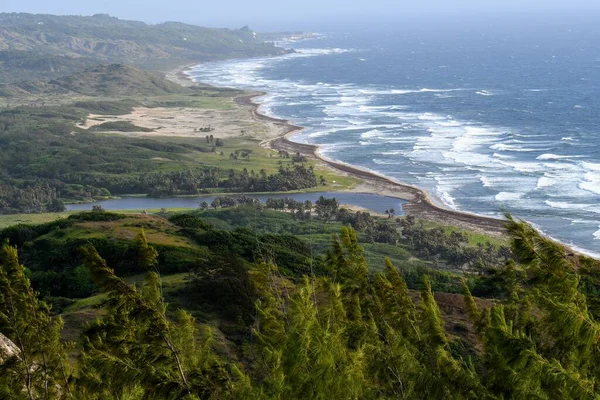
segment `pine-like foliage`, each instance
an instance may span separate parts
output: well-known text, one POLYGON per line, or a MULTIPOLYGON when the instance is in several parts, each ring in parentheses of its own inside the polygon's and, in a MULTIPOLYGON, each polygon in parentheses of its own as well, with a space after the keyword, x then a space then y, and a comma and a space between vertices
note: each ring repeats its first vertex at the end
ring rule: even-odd
POLYGON ((92 245, 83 246, 82 255, 97 286, 107 293, 106 314, 86 328, 72 372, 67 361, 67 345, 59 341, 62 323, 34 293, 13 247, 3 246, 0 258, 0 331, 14 343, 17 352, 0 363, 0 398, 21 399, 115 399, 124 400, 183 399, 495 399, 595 399, 600 396, 599 321, 600 264, 594 260, 571 254, 524 223, 510 219, 508 226, 516 259, 494 268, 494 281, 501 289, 501 300, 485 303, 473 297, 465 280, 465 307, 479 340, 471 352, 459 351, 457 337, 445 327, 448 320, 437 305, 429 277, 425 277, 420 293, 410 291, 399 269, 386 259, 384 270, 371 274, 354 230, 345 227, 335 238, 324 263, 325 276, 283 276, 274 264, 259 263, 248 274, 257 298, 255 311, 247 319, 253 323, 251 332, 236 356, 226 359, 215 354, 211 330, 202 330, 191 315, 183 310, 169 310, 163 296, 156 252, 142 230, 135 240, 138 264, 148 272, 140 286, 130 285, 114 274, 92 245))
MULTIPOLYGON (((213 354, 211 348, 211 333, 207 331, 202 341, 198 340, 195 323, 190 314, 182 310, 177 311, 173 320, 167 318, 167 306, 162 298, 159 276, 151 270, 140 290, 129 285, 115 275, 90 244, 81 249, 95 281, 104 290, 110 292, 107 316, 90 326, 85 335, 85 346, 80 358, 81 368, 79 381, 86 390, 86 398, 120 398, 137 395, 144 399, 176 399, 221 398, 231 390, 227 373, 213 354)), ((151 257, 143 258, 146 266, 154 265, 155 261, 151 257)), ((148 250, 144 254, 156 255, 148 250)), ((139 241, 144 242, 143 232, 139 241)))
POLYGON ((546 398, 555 399, 572 398, 585 399, 598 397, 597 385, 600 326, 588 309, 586 297, 581 291, 580 276, 574 263, 567 255, 565 249, 538 233, 527 223, 514 221, 509 215, 508 229, 511 234, 513 251, 521 265, 510 263, 505 267, 505 275, 513 278, 507 286, 510 296, 504 305, 499 304, 487 310, 479 311, 470 293, 466 290, 467 307, 478 328, 485 347, 483 358, 487 373, 486 379, 492 391, 507 398, 546 398))
POLYGON ((69 370, 66 351, 69 345, 59 341, 63 323, 60 317, 51 317, 49 307, 38 299, 25 274, 24 268, 19 262, 16 249, 5 244, 1 249, 0 286, 0 331, 17 346, 18 352, 5 360, 0 366, 0 398, 13 399, 49 399, 70 398, 71 394, 68 382, 69 370))

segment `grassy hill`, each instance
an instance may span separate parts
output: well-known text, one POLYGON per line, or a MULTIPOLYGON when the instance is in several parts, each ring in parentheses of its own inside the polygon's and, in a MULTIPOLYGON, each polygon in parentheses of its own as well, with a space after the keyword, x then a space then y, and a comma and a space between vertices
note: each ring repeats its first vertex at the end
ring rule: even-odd
POLYGON ((277 54, 285 51, 261 40, 261 36, 246 27, 238 30, 205 28, 192 25, 171 22, 155 25, 149 25, 142 22, 121 20, 104 14, 89 16, 66 16, 2 13, 0 17, 0 83, 42 77, 53 78, 101 63, 128 63, 153 69, 165 69, 189 63, 235 57, 246 57, 277 54))
POLYGON ((0 85, 0 96, 19 96, 55 94, 62 95, 105 96, 159 96, 180 93, 192 93, 193 89, 183 87, 170 81, 159 75, 130 66, 118 64, 96 66, 77 73, 52 80, 36 80, 0 85))

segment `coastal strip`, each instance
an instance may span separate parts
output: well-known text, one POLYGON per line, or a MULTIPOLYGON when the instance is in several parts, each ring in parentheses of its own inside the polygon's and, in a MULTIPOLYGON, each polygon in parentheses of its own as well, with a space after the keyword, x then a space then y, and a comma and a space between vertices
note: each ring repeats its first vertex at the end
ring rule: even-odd
POLYGON ((424 190, 408 184, 397 182, 385 176, 323 156, 320 151, 319 146, 295 142, 290 138, 304 128, 293 124, 287 120, 270 117, 260 112, 260 105, 253 100, 266 94, 262 92, 255 92, 234 99, 238 105, 249 108, 253 118, 280 126, 284 135, 261 142, 263 146, 276 150, 283 150, 304 155, 318 160, 339 172, 361 179, 364 183, 353 189, 354 192, 373 193, 401 199, 407 202, 403 206, 404 213, 422 219, 433 220, 440 223, 480 232, 494 236, 502 236, 506 235, 505 220, 494 218, 448 209, 435 204, 424 190))

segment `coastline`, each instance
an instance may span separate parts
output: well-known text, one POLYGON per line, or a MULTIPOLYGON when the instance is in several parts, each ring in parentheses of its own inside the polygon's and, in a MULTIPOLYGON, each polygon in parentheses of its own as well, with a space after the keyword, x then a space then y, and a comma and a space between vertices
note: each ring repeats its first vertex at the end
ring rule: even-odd
MULTIPOLYGON (((238 105, 249 108, 253 118, 281 126, 284 132, 281 136, 263 141, 261 145, 274 150, 284 150, 295 153, 297 152, 305 156, 311 157, 340 172, 359 179, 364 182, 350 191, 354 192, 379 194, 407 201, 403 206, 404 213, 421 219, 433 220, 437 222, 483 233, 493 236, 506 236, 505 220, 444 208, 434 203, 427 192, 417 187, 396 181, 386 176, 335 160, 330 159, 322 154, 318 145, 306 144, 295 142, 290 138, 305 128, 293 124, 288 120, 271 117, 260 112, 260 105, 253 100, 267 93, 261 92, 254 92, 236 97, 235 101, 238 105)), ((192 79, 183 72, 187 79, 192 79)))
MULTIPOLYGON (((281 136, 264 140, 260 145, 273 150, 285 150, 289 152, 298 152, 317 161, 338 173, 360 179, 363 183, 350 190, 330 190, 334 192, 348 192, 377 194, 407 201, 403 206, 404 214, 426 220, 430 220, 443 224, 477 232, 500 238, 507 238, 506 219, 496 218, 463 211, 453 210, 440 205, 436 204, 425 190, 393 179, 375 172, 328 158, 321 153, 318 145, 307 144, 295 142, 290 138, 305 128, 292 123, 288 120, 268 116, 260 112, 261 105, 255 102, 255 98, 266 95, 266 92, 255 91, 234 98, 235 103, 248 110, 254 119, 281 128, 281 136)), ((183 66, 166 76, 175 82, 185 86, 192 86, 213 87, 213 85, 194 81, 188 71, 201 63, 183 66)), ((573 244, 566 243, 549 235, 536 227, 539 233, 564 247, 570 255, 578 254, 600 260, 600 254, 580 248, 573 244)))

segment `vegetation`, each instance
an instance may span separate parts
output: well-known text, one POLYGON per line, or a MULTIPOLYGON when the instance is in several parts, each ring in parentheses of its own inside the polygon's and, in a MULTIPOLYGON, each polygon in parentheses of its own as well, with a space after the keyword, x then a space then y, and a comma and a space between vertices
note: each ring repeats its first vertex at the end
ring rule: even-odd
POLYGON ((141 22, 121 20, 101 14, 90 17, 0 13, 0 82, 12 82, 43 77, 57 78, 99 64, 126 63, 163 70, 191 63, 227 58, 259 56, 279 54, 284 50, 263 41, 261 37, 246 27, 238 30, 204 28, 196 26, 170 22, 156 25, 148 25, 141 22))
POLYGON ((218 192, 256 192, 310 190, 337 180, 336 186, 351 186, 354 181, 349 178, 333 176, 330 172, 315 171, 313 163, 305 159, 272 157, 272 151, 259 147, 259 140, 246 136, 222 139, 210 134, 204 139, 192 137, 138 137, 115 134, 119 132, 146 132, 151 130, 124 121, 100 123, 88 129, 81 128, 89 115, 121 115, 130 113, 135 106, 158 107, 197 107, 218 109, 232 107, 234 97, 241 92, 224 89, 185 88, 150 73, 119 65, 110 65, 89 69, 78 74, 46 82, 33 82, 4 86, 5 90, 20 94, 5 98, 18 104, 0 111, 0 214, 55 212, 63 211, 63 203, 89 201, 114 195, 143 194, 158 196, 188 195, 218 192), (35 100, 37 95, 46 100, 35 100))
MULTIPOLYGON (((372 271, 354 229, 345 226, 333 238, 318 268, 278 268, 275 258, 254 249, 253 262, 240 256, 244 253, 232 245, 252 231, 232 230, 229 237, 209 223, 218 212, 243 212, 250 205, 200 213, 174 215, 170 218, 189 236, 213 249, 192 271, 184 289, 175 292, 162 280, 161 248, 155 244, 157 231, 148 224, 131 241, 132 250, 127 269, 143 273, 135 285, 116 275, 110 264, 89 240, 75 250, 93 284, 106 295, 90 303, 105 310, 83 328, 78 345, 59 340, 63 322, 31 288, 26 269, 20 265, 16 248, 4 244, 0 258, 0 330, 14 345, 2 358, 0 384, 4 398, 143 398, 147 399, 250 398, 406 398, 596 398, 600 392, 596 384, 598 343, 598 261, 572 255, 522 222, 508 221, 513 258, 488 270, 479 278, 491 280, 499 290, 494 303, 471 296, 472 283, 463 280, 463 296, 448 297, 434 291, 430 277, 423 276, 418 293, 411 290, 405 274, 388 259, 377 273, 372 271), (461 324, 448 320, 447 302, 469 315, 461 324), (209 315, 222 321, 218 326, 206 322, 209 315), (167 307, 167 297, 178 307, 167 307)), ((62 222, 67 232, 78 224, 124 224, 130 218, 99 211, 78 215, 62 222)), ((21 249, 25 248, 23 228, 13 229, 11 239, 21 249)), ((33 236, 57 230, 54 226, 30 227, 33 236)), ((284 249, 297 249, 302 243, 285 243, 284 249)), ((321 221, 322 226, 336 225, 330 221, 321 221)), ((287 216, 298 225, 307 223, 287 216)))
MULTIPOLYGON (((0 214, 62 211, 60 204, 65 201, 87 201, 112 195, 145 193, 157 196, 191 194, 218 191, 238 191, 255 192, 301 190, 318 186, 317 177, 312 166, 290 160, 279 163, 268 158, 264 151, 249 157, 252 150, 235 148, 236 144, 258 146, 250 141, 230 140, 227 144, 221 139, 206 140, 159 138, 140 138, 100 134, 95 132, 114 131, 127 132, 148 130, 126 122, 104 122, 87 131, 78 126, 90 113, 103 114, 122 114, 130 112, 136 101, 131 99, 99 100, 96 96, 64 105, 46 106, 21 106, 0 111, 0 210, 0 214), (229 160, 214 151, 215 146, 245 156, 235 160, 229 160), (272 166, 255 171, 246 167, 261 164, 272 166)), ((97 67, 74 77, 63 78, 48 85, 63 91, 71 90, 81 94, 105 91, 106 95, 125 88, 129 93, 170 96, 171 92, 179 90, 183 99, 192 105, 200 99, 214 97, 215 90, 186 89, 150 74, 119 66, 97 67)))

